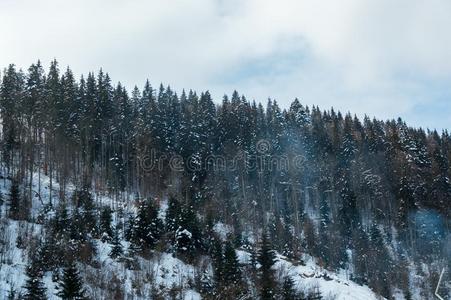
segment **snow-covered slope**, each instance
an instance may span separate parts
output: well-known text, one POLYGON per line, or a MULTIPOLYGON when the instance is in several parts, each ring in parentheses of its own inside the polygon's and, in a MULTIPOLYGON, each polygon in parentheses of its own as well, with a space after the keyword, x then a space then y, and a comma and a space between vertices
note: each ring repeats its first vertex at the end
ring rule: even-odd
MULTIPOLYGON (((166 296, 175 289, 186 300, 201 299, 200 293, 194 290, 196 277, 201 272, 198 265, 209 266, 209 257, 202 257, 196 266, 188 264, 175 257, 170 253, 156 252, 148 259, 137 257, 132 268, 127 260, 113 260, 108 255, 111 249, 111 245, 99 240, 95 240, 97 250, 95 266, 78 264, 87 290, 93 299, 107 299, 113 290, 117 290, 118 299, 148 299, 155 289, 166 296)), ((0 227, 1 238, 0 299, 6 299, 13 289, 17 294, 22 292, 26 279, 25 271, 28 261, 26 248, 20 246, 19 240, 41 235, 43 230, 41 225, 31 222, 10 220, 7 216, 6 211, 7 205, 3 204, 0 227)), ((378 299, 374 293, 366 286, 361 286, 350 281, 342 274, 327 272, 316 264, 314 259, 306 257, 306 265, 297 264, 278 254, 277 261, 274 267, 276 274, 289 274, 294 280, 296 286, 299 290, 303 290, 317 287, 327 299, 347 300, 351 299, 366 300, 378 299)), ((40 179, 35 176, 33 186, 34 196, 31 212, 31 220, 36 220, 44 205, 49 202, 49 178, 41 174, 40 179), (42 193, 37 194, 38 187, 42 193), (40 189, 37 181, 40 180, 40 189)), ((48 299, 59 299, 56 295, 57 283, 52 280, 52 272, 47 272, 44 276, 48 299)), ((119 205, 108 196, 96 194, 96 203, 103 205, 110 205, 114 208, 119 205)), ((11 181, 6 179, 0 182, 0 189, 7 204, 11 181)), ((241 264, 245 265, 250 263, 250 253, 240 249, 236 251, 241 264)), ((217 223, 214 228, 220 235, 224 235, 231 230, 227 225, 217 223)), ((57 205, 59 185, 53 182, 53 202, 57 205)), ((120 207, 129 212, 135 210, 134 206, 127 203, 120 203, 120 207)), ((164 201, 160 208, 160 217, 164 216, 167 206, 164 201)), ((73 192, 73 187, 69 186, 66 191, 68 198, 73 192)), ((114 222, 120 221, 118 215, 114 212, 113 217, 114 222)), ((122 240, 123 247, 127 250, 128 243, 122 240)), ((207 267, 207 272, 211 273, 211 268, 207 267)))

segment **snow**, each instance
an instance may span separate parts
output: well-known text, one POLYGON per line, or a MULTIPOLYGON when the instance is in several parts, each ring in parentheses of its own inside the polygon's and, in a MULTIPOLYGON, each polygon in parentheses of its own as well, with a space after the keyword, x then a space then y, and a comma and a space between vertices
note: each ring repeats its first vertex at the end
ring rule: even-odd
POLYGON ((222 241, 226 241, 228 237, 228 235, 232 232, 232 228, 228 225, 225 224, 221 222, 217 222, 213 227, 214 232, 220 237, 222 241))
MULTIPOLYGON (((329 297, 338 300, 373 300, 380 299, 366 286, 361 286, 351 281, 346 279, 345 275, 329 272, 317 265, 314 259, 310 257, 306 257, 307 265, 301 265, 291 262, 285 257, 277 253, 277 261, 273 267, 280 276, 280 280, 285 274, 290 275, 299 291, 304 291, 318 287, 321 293, 325 297, 329 297)), ((241 264, 249 264, 251 260, 251 254, 243 250, 237 250, 237 255, 241 264)))
POLYGON ((181 237, 183 235, 189 238, 192 238, 192 233, 186 229, 184 229, 180 231, 177 231, 177 237, 181 237))
MULTIPOLYGON (((183 299, 192 300, 202 299, 200 294, 193 289, 196 271, 195 267, 184 262, 169 253, 154 252, 149 259, 135 257, 138 268, 131 270, 126 267, 127 259, 114 260, 109 257, 112 245, 96 240, 96 244, 98 252, 95 259, 101 268, 97 268, 87 265, 79 265, 80 272, 85 282, 85 287, 95 299, 105 299, 105 292, 101 287, 104 283, 108 284, 113 278, 117 278, 121 283, 125 299, 149 299, 152 284, 161 291, 167 292, 175 286, 183 288, 182 295, 183 299), (136 287, 141 285, 139 294, 136 287), (91 282, 93 277, 96 282, 91 282)), ((18 235, 32 231, 33 235, 40 236, 42 227, 41 225, 24 221, 18 221, 10 220, 6 215, 6 205, 3 205, 1 210, 0 237, 0 299, 6 299, 11 289, 15 290, 17 296, 22 290, 27 278, 25 271, 28 261, 27 250, 18 249, 16 243, 18 235)), ((43 207, 50 202, 50 178, 41 173, 40 177, 36 172, 33 176, 33 183, 32 188, 34 197, 31 209, 31 219, 35 220, 41 212, 43 207)), ((112 207, 120 207, 126 213, 133 213, 136 209, 132 201, 118 202, 106 195, 95 193, 95 200, 98 205, 108 205, 112 207)), ((56 284, 52 279, 52 272, 46 272, 43 277, 43 281, 47 289, 47 298, 52 299, 60 299, 56 294, 56 284)), ((52 181, 52 204, 59 203, 60 188, 59 183, 52 181)), ((0 190, 7 200, 11 183, 9 179, 0 182, 0 190)), ((74 185, 68 184, 65 190, 65 196, 68 200, 75 189, 74 185)), ((166 200, 162 205, 159 215, 163 219, 167 206, 166 200)), ((114 225, 119 221, 118 214, 113 214, 114 225)), ((121 241, 125 252, 128 246, 127 242, 121 241)), ((181 233, 190 236, 190 232, 184 229, 181 233)), ((131 195, 125 197, 133 199, 131 195)))
MULTIPOLYGON (((148 299, 153 286, 166 293, 176 286, 182 288, 182 299, 191 300, 201 299, 201 295, 194 289, 194 284, 198 270, 195 266, 186 263, 169 253, 155 251, 146 259, 138 256, 133 258, 124 257, 114 260, 109 257, 112 245, 96 240, 96 244, 98 252, 95 259, 97 267, 86 265, 79 265, 80 272, 86 284, 86 288, 95 299, 105 298, 106 293, 105 289, 112 282, 119 282, 123 291, 125 299, 148 299), (132 268, 127 267, 132 261, 136 267, 132 268)), ((335 273, 329 272, 318 266, 313 258, 306 256, 304 260, 307 264, 301 265, 278 254, 276 263, 274 267, 280 281, 285 273, 292 277, 298 289, 303 290, 318 287, 324 297, 333 296, 338 300, 350 299, 367 300, 378 299, 374 293, 366 286, 359 285, 347 279, 347 275, 343 272, 335 273)), ((12 286, 19 294, 26 280, 25 270, 28 261, 26 250, 18 249, 16 243, 17 237, 23 232, 31 231, 37 236, 41 235, 42 225, 20 221, 12 221, 5 217, 5 205, 3 205, 0 227, 0 241, 4 240, 9 243, 0 244, 1 249, 0 282, 0 299, 5 299, 12 286)), ((33 174, 33 189, 35 195, 31 211, 32 219, 36 219, 45 204, 50 203, 50 179, 41 172, 40 179, 40 191, 38 195, 38 174, 33 174)), ((107 195, 98 192, 94 194, 96 203, 122 209, 125 215, 137 211, 132 201, 117 201, 107 195)), ((49 299, 59 299, 56 295, 56 283, 52 281, 52 274, 48 271, 44 276, 43 280, 47 289, 47 295, 49 299)), ((232 231, 231 226, 219 222, 214 225, 214 230, 224 241, 232 231)), ((241 264, 251 264, 251 254, 243 249, 237 249, 236 253, 241 264)), ((52 202, 56 204, 58 200, 60 187, 57 182, 52 181, 52 202)), ((5 180, 0 183, 0 190, 6 197, 9 193, 10 181, 5 180)), ((167 200, 162 200, 158 216, 163 219, 167 209, 167 200)), ((76 188, 70 183, 65 189, 67 200, 76 188)), ((115 210, 113 214, 113 226, 122 221, 115 210)), ((208 265, 210 260, 206 257, 201 257, 199 265, 208 265)), ((191 237, 191 232, 185 229, 177 233, 191 237)), ((397 291, 396 299, 403 299, 402 291, 397 291)), ((122 245, 126 254, 128 242, 122 241, 122 245)), ((125 199, 134 199, 134 195, 125 195, 125 199)), ((414 292, 414 299, 419 299, 420 295, 414 292)), ((418 275, 414 280, 422 280, 418 275)))

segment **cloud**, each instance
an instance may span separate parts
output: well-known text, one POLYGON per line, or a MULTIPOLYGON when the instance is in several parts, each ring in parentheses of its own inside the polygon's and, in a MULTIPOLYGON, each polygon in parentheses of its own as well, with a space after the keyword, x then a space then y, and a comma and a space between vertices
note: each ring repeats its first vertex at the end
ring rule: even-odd
POLYGON ((414 125, 441 128, 451 128, 451 121, 446 116, 450 114, 451 44, 451 2, 444 0, 421 1, 357 0, 330 1, 298 0, 219 0, 123 1, 113 0, 92 1, 84 0, 68 2, 53 0, 34 1, 28 0, 15 1, 3 0, 0 4, 0 37, 0 67, 13 62, 24 68, 39 58, 47 63, 55 57, 63 64, 68 64, 79 74, 104 67, 115 80, 120 80, 128 86, 141 85, 147 77, 155 84, 162 82, 177 88, 209 89, 218 100, 224 94, 236 89, 250 97, 263 102, 268 97, 274 97, 285 107, 297 96, 310 105, 315 104, 326 109, 333 106, 342 110, 385 118, 401 116, 414 125), (446 118, 436 118, 440 114, 446 118))

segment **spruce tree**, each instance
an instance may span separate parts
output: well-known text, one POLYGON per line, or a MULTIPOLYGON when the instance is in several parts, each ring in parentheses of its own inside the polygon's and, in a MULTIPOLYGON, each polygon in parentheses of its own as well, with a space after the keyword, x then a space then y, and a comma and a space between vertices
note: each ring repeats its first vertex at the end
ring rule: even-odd
POLYGON ((83 283, 76 266, 74 262, 70 262, 63 272, 63 277, 61 283, 60 281, 59 290, 57 296, 61 297, 64 300, 79 300, 86 299, 85 293, 85 289, 83 287, 83 283))
POLYGON ((20 197, 19 184, 17 180, 13 180, 11 184, 10 193, 10 201, 9 214, 10 218, 16 220, 20 219, 20 197))
POLYGON ((260 297, 264 300, 274 299, 275 295, 275 286, 276 286, 273 272, 272 267, 276 261, 276 257, 271 245, 269 238, 267 233, 263 233, 262 238, 261 247, 258 253, 257 260, 261 266, 259 271, 260 275, 260 297))
POLYGON ((115 226, 115 228, 113 232, 112 241, 112 248, 109 254, 110 257, 114 259, 115 259, 123 255, 123 249, 119 235, 119 231, 117 226, 115 226))
POLYGON ((224 256, 223 271, 224 283, 227 285, 233 285, 237 286, 241 284, 242 278, 241 272, 237 255, 232 243, 229 241, 227 241, 224 248, 224 256))
POLYGON ((23 297, 24 300, 43 300, 47 299, 46 293, 46 289, 42 280, 43 275, 41 270, 38 266, 35 260, 31 260, 31 264, 27 267, 26 274, 28 278, 26 282, 24 287, 26 291, 23 297))
POLYGON ((100 219, 99 230, 100 228, 100 235, 102 239, 102 241, 110 241, 113 236, 112 227, 111 229, 112 216, 110 207, 107 206, 102 209, 100 219))
POLYGON ((220 240, 218 239, 214 239, 213 242, 213 247, 211 257, 212 255, 212 264, 215 283, 218 288, 222 283, 223 281, 223 275, 224 257, 223 253, 222 244, 220 240))
POLYGON ((317 286, 316 286, 309 292, 307 296, 307 300, 322 300, 323 298, 321 292, 317 286))
POLYGON ((281 296, 283 300, 292 300, 296 299, 297 295, 295 294, 297 294, 295 290, 294 282, 291 276, 287 275, 286 275, 284 279, 281 292, 281 296))
POLYGON ((168 207, 166 215, 165 224, 166 222, 166 230, 169 232, 177 230, 179 225, 180 219, 179 221, 180 215, 180 210, 181 210, 179 201, 174 197, 170 196, 168 202, 168 207))
POLYGON ((3 194, 0 190, 0 217, 2 217, 2 210, 4 202, 3 194))
POLYGON ((180 253, 187 254, 192 257, 195 253, 193 251, 201 249, 201 234, 199 221, 195 211, 192 206, 185 205, 180 211, 180 215, 177 219, 179 220, 179 224, 177 229, 175 233, 175 244, 176 250, 180 253))
POLYGON ((149 249, 153 249, 156 244, 160 238, 163 231, 163 225, 161 221, 158 216, 158 211, 153 205, 151 199, 146 200, 142 201, 138 209, 137 217, 131 221, 131 234, 130 239, 134 246, 142 251, 149 249))

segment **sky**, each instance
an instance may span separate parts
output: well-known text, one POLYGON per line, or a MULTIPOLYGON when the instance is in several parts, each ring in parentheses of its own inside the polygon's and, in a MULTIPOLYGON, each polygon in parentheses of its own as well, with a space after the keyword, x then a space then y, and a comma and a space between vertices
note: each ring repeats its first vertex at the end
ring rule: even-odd
POLYGON ((72 1, 50 0, 0 0, 0 69, 12 63, 25 70, 39 59, 47 66, 55 57, 63 70, 69 65, 76 75, 80 75, 103 68, 116 81, 120 81, 130 89, 135 85, 142 87, 147 77, 156 88, 161 82, 180 92, 182 89, 209 90, 217 101, 236 90, 248 99, 265 103, 270 96, 286 109, 296 97, 305 105, 317 105, 323 109, 333 109, 384 119, 401 117, 411 126, 442 130, 451 128, 451 0, 344 0, 336 1, 308 0, 140 0, 129 1, 109 0, 82 0, 72 1))

